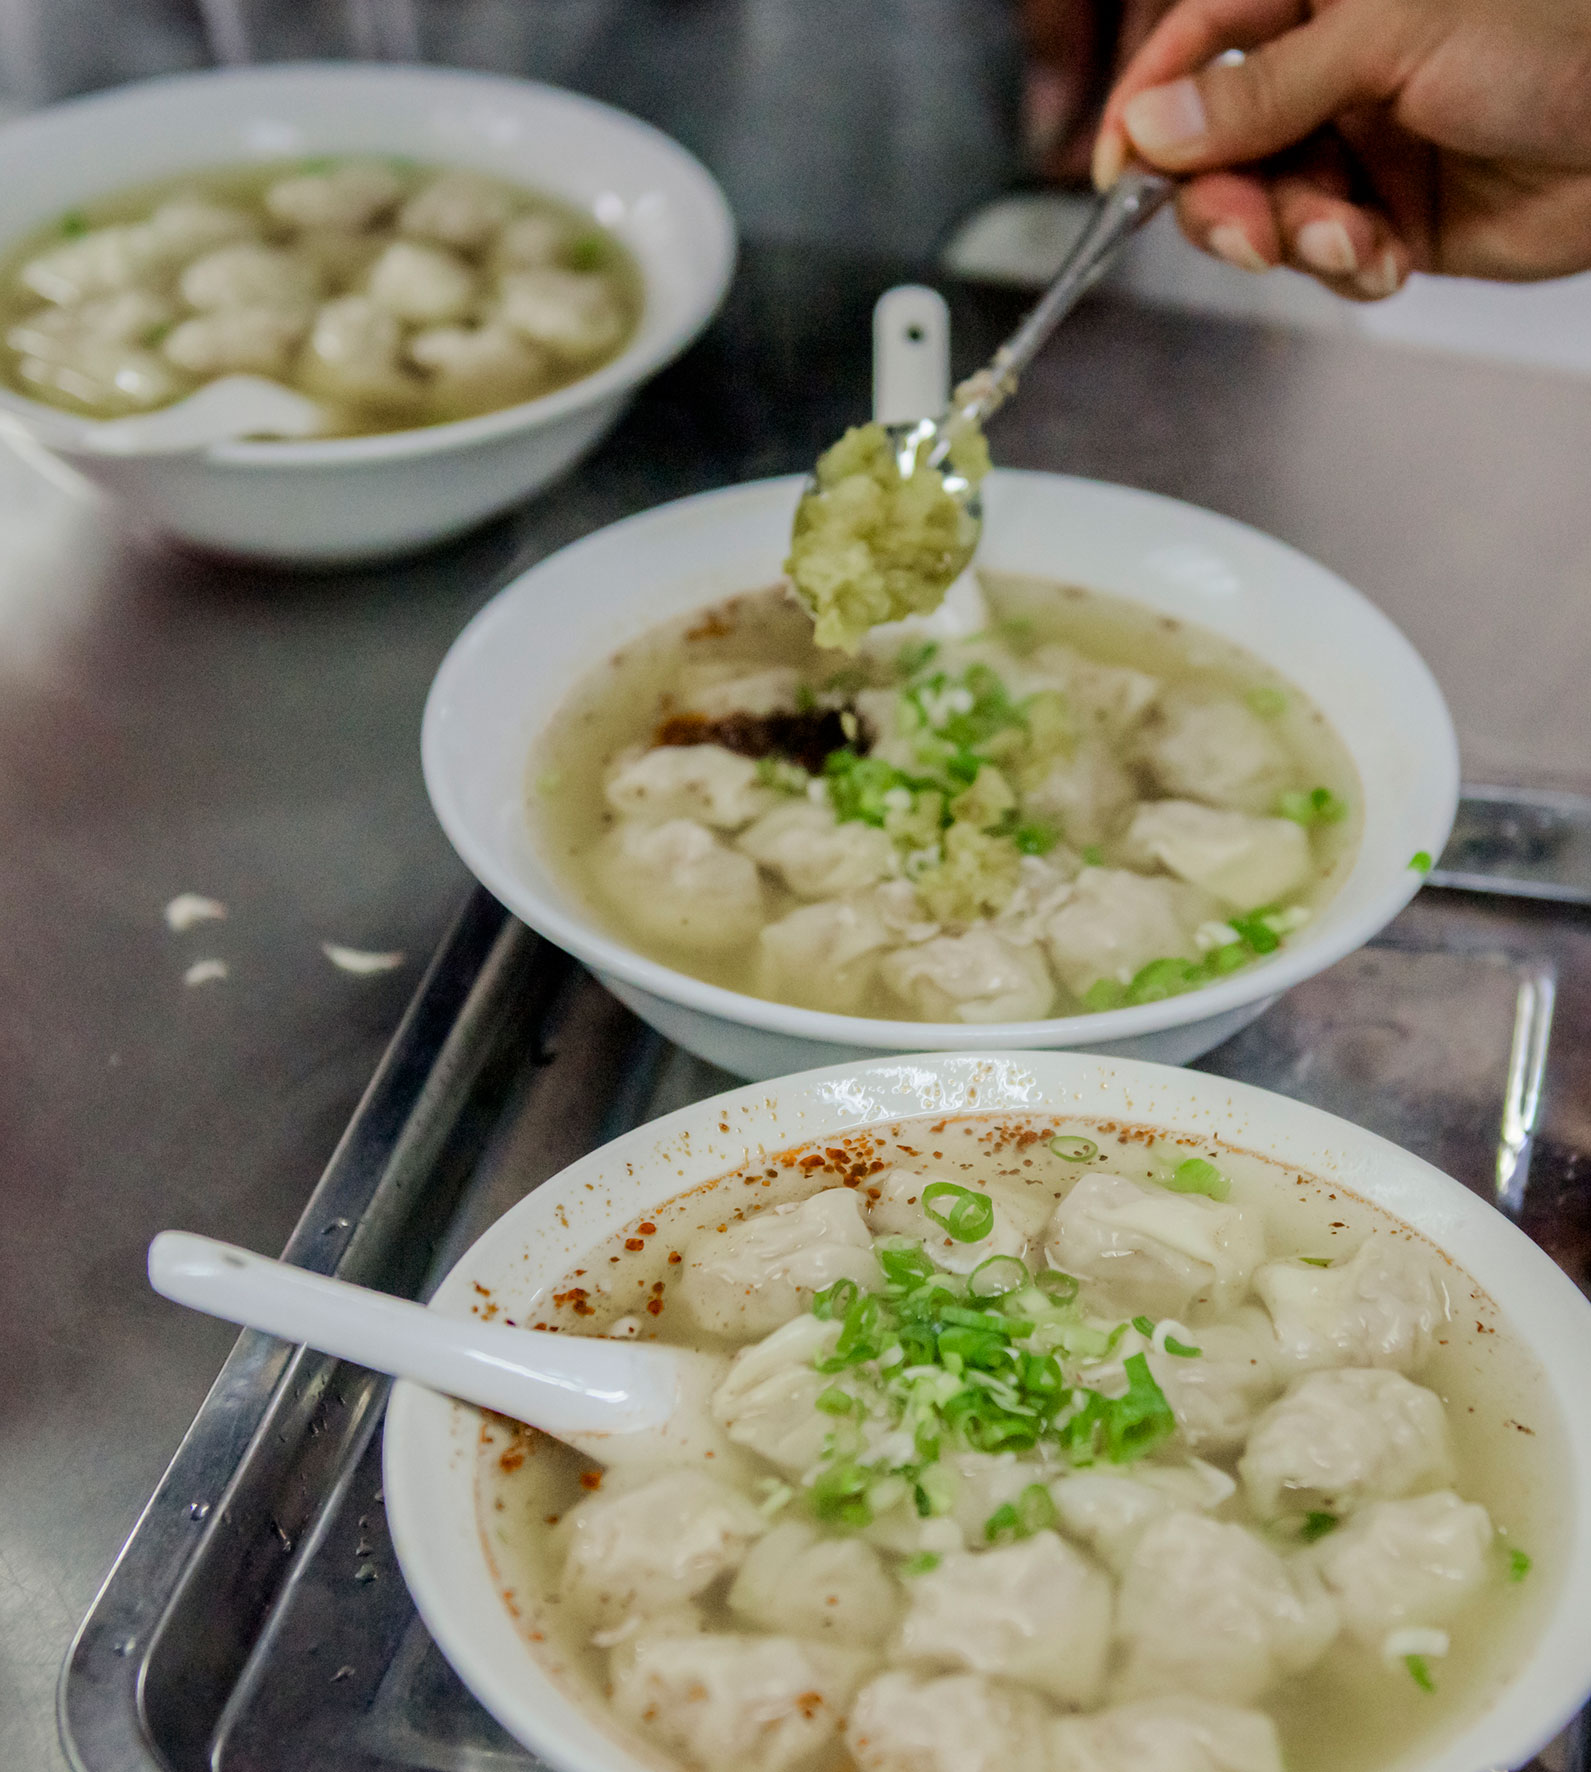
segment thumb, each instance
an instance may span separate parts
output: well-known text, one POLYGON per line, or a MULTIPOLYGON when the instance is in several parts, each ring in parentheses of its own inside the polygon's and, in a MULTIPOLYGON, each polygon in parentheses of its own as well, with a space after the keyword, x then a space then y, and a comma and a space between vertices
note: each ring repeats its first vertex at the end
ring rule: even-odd
POLYGON ((1364 36, 1352 24, 1358 8, 1339 4, 1236 61, 1218 61, 1191 76, 1144 90, 1125 103, 1120 120, 1134 148, 1148 162, 1170 172, 1196 172, 1259 160, 1295 145, 1348 108, 1391 96, 1385 81, 1377 78, 1365 56, 1364 36))

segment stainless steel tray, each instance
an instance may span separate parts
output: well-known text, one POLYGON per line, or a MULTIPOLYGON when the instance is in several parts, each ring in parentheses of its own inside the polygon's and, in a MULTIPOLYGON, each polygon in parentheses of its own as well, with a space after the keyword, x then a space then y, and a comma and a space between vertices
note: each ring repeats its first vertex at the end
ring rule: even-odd
MULTIPOLYGON (((475 1704, 425 1634, 405 1591, 384 1526, 378 1438, 386 1381, 338 1361, 246 1332, 238 1342, 83 1624, 62 1672, 58 1712, 66 1755, 81 1772, 515 1772, 537 1765, 475 1704)), ((1321 1104, 1419 1151, 1507 1209, 1591 1291, 1591 1129, 1583 1102, 1591 1067, 1591 922, 1572 903, 1591 899, 1591 871, 1575 865, 1591 802, 1476 789, 1433 882, 1485 887, 1480 892, 1424 892, 1377 944, 1288 995, 1200 1066, 1321 1104), (1496 893, 1543 894, 1553 902, 1527 904, 1496 893)), ((422 1297, 481 1228, 574 1157, 631 1126, 733 1083, 646 1030, 578 968, 477 892, 440 950, 286 1249, 287 1260, 400 1294, 422 1297)), ((1583 1719, 1533 1764, 1533 1772, 1591 1772, 1591 1735, 1583 1719)))

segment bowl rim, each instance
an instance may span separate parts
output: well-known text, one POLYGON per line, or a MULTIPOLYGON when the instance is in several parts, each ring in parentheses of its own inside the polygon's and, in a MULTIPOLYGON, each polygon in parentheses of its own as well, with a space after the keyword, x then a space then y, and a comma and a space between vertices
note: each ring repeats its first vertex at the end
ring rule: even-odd
MULTIPOLYGON (((69 126, 73 119, 222 83, 272 89, 420 84, 496 93, 504 99, 555 105, 626 133, 658 159, 672 164, 694 191, 713 236, 711 251, 689 260, 698 287, 676 323, 647 343, 637 337, 616 357, 584 377, 537 398, 467 418, 347 438, 242 441, 208 447, 199 458, 213 463, 311 469, 449 452, 552 423, 629 392, 673 360, 692 342, 724 301, 738 261, 738 231, 724 189, 695 154, 655 125, 604 101, 547 82, 498 73, 417 63, 334 63, 295 61, 249 66, 227 66, 166 74, 64 99, 0 125, 0 166, 8 144, 22 133, 69 126)), ((63 410, 0 385, 0 407, 24 423, 35 413, 59 422, 63 410)), ((75 451, 47 441, 52 452, 69 456, 75 451)))
MULTIPOLYGON (((1582 1645, 1591 1637, 1591 1416, 1573 1407, 1591 1351, 1591 1304, 1552 1258, 1480 1195, 1388 1139, 1308 1104, 1229 1079, 1142 1060, 1053 1050, 919 1054, 827 1066, 726 1091, 651 1121, 588 1153, 544 1181, 488 1227, 453 1265, 432 1296, 432 1309, 468 1316, 476 1282, 526 1264, 549 1284, 627 1219, 744 1165, 758 1128, 775 1136, 760 1149, 779 1149, 918 1115, 1036 1112, 1065 1113, 1216 1135, 1233 1122, 1232 1145, 1330 1180, 1415 1230, 1478 1284, 1537 1358, 1560 1421, 1572 1514, 1553 1595, 1530 1651, 1487 1709, 1420 1759, 1400 1762, 1399 1772, 1474 1772, 1478 1765, 1518 1765, 1551 1740, 1578 1710, 1591 1684, 1582 1645)), ((459 1431, 478 1412, 402 1380, 388 1402, 382 1477, 392 1543, 418 1611, 450 1663, 505 1728, 565 1772, 638 1772, 640 1762, 537 1659, 508 1615, 479 1536, 473 1435, 459 1431), (561 1721, 546 1715, 549 1694, 570 1714, 561 1721), (587 1722, 585 1743, 573 1739, 569 1717, 587 1722), (460 1438, 468 1450, 462 1487, 458 1474, 460 1438), (605 1756, 592 1757, 590 1736, 606 1742, 605 1756)))
MULTIPOLYGON (((620 520, 559 549, 512 579, 465 625, 441 663, 427 696, 421 730, 422 767, 429 799, 443 830, 468 867, 517 917, 597 971, 680 1007, 744 1027, 836 1046, 894 1051, 1004 1049, 1029 1043, 1056 1046, 1113 1042, 1181 1027, 1268 1000, 1356 951, 1405 907, 1423 885, 1423 874, 1403 866, 1358 915, 1321 940, 1318 922, 1307 925, 1276 953, 1206 986, 1152 1004, 1032 1021, 975 1024, 855 1017, 774 1002, 715 985, 651 959, 530 890, 460 813, 448 790, 443 728, 454 681, 466 675, 470 655, 521 598, 533 597, 539 572, 682 512, 740 500, 785 499, 805 482, 800 474, 735 484, 666 503, 620 520)), ((1431 856, 1441 853, 1458 809, 1460 778, 1458 741, 1446 703, 1428 666, 1393 622, 1354 587, 1299 550, 1241 521, 1165 495, 1085 477, 1025 469, 995 468, 995 481, 1058 482, 1111 498, 1123 496, 1182 511, 1280 550, 1329 578, 1396 652, 1428 703, 1428 755, 1441 775, 1440 793, 1433 797, 1431 856)), ((1339 896, 1362 864, 1362 849, 1338 888, 1339 896)))

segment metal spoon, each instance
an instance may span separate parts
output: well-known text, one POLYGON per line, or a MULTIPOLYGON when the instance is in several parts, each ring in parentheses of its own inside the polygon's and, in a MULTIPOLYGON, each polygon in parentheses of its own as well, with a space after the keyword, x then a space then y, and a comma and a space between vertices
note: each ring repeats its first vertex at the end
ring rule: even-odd
MULTIPOLYGON (((1134 167, 1125 170, 1114 186, 1096 200, 1091 215, 1050 286, 1011 337, 996 352, 988 365, 960 384, 943 416, 885 426, 903 479, 926 469, 939 473, 945 489, 974 520, 963 552, 947 562, 941 590, 946 589, 971 560, 981 527, 981 507, 976 488, 948 461, 956 437, 982 425, 1015 390, 1018 378, 1060 322, 1107 271, 1131 236, 1161 208, 1176 188, 1173 180, 1149 169, 1134 167)), ((802 497, 812 497, 820 489, 813 478, 802 497)))
POLYGON ((725 1463, 736 1456, 706 1407, 708 1398, 727 1367, 725 1358, 676 1347, 526 1329, 472 1318, 462 1320, 402 1299, 319 1275, 210 1238, 168 1230, 151 1242, 147 1267, 153 1289, 177 1303, 311 1347, 523 1421, 610 1465, 640 1459, 679 1462, 709 1455, 725 1463))
POLYGON ((121 456, 181 454, 248 437, 301 438, 316 435, 326 427, 325 408, 275 381, 255 375, 239 374, 217 378, 186 398, 156 412, 108 421, 81 421, 37 410, 26 415, 4 414, 5 425, 46 446, 66 452, 121 456))

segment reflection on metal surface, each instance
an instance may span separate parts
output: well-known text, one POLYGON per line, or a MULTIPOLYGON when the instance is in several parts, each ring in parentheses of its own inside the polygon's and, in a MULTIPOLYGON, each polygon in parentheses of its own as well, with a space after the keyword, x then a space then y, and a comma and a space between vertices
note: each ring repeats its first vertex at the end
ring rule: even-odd
POLYGON ((1487 892, 1568 903, 1591 903, 1591 797, 1557 790, 1506 788, 1469 784, 1464 788, 1454 830, 1427 883, 1439 887, 1487 892))
POLYGON ((1556 995, 1556 980, 1553 968, 1543 964, 1527 970, 1519 980, 1516 1013, 1496 1161, 1495 1203, 1515 1220, 1522 1214, 1541 1102, 1556 995))

